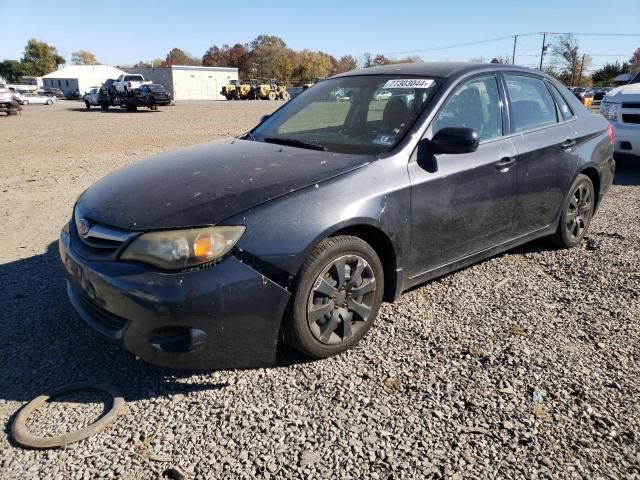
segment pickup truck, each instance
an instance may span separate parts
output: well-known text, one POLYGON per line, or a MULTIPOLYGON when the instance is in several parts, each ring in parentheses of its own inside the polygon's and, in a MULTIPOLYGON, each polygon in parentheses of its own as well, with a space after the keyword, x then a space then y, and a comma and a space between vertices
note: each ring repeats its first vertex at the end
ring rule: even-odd
POLYGON ((143 76, 139 74, 123 74, 118 77, 113 83, 116 92, 120 94, 127 94, 145 84, 151 84, 151 81, 145 81, 143 76))
POLYGON ((635 157, 636 161, 640 160, 640 71, 631 81, 628 85, 622 86, 609 91, 604 97, 600 106, 600 113, 608 119, 613 127, 615 135, 615 146, 614 144, 615 155, 635 157))

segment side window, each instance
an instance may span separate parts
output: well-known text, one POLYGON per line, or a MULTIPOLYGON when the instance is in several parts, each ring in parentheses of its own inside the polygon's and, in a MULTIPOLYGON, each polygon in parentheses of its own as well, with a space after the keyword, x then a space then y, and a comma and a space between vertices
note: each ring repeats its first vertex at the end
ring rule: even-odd
POLYGON ((444 105, 432 123, 432 136, 445 127, 462 127, 475 129, 480 141, 501 137, 503 133, 502 116, 500 98, 497 81, 495 75, 491 75, 472 79, 458 88, 446 101, 444 105))
POLYGON ((514 132, 518 133, 529 130, 554 124, 558 122, 556 105, 543 80, 523 75, 512 75, 506 74, 505 77, 507 88, 511 103, 511 113, 514 132))
POLYGON ((561 115, 564 120, 568 120, 573 117, 573 113, 565 99, 559 91, 554 85, 549 82, 548 85, 551 90, 556 98, 561 115))

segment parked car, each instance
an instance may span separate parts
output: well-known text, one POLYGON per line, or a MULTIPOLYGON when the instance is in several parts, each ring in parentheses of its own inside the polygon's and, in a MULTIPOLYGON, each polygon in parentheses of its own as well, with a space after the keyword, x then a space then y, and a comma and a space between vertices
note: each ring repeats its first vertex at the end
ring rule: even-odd
POLYGON ((22 96, 22 105, 36 104, 40 104, 51 105, 57 101, 57 96, 51 96, 41 95, 37 93, 27 93, 22 96))
MULTIPOLYGON (((615 147, 616 154, 633 157, 636 161, 640 159, 640 83, 630 83, 630 84, 616 88, 608 92, 601 102, 600 109, 600 113, 610 121, 616 136, 615 147)), ((638 77, 640 80, 640 73, 638 77)))
POLYGON ((140 104, 151 107, 164 106, 171 103, 171 93, 162 84, 149 84, 147 85, 143 85, 135 90, 134 91, 134 97, 140 104))
POLYGON ((585 107, 589 107, 592 105, 594 97, 594 91, 590 88, 581 87, 577 87, 573 89, 573 93, 580 101, 585 107))
POLYGON ((150 81, 145 81, 143 75, 135 74, 123 74, 118 77, 113 83, 116 93, 122 94, 126 94, 133 91, 138 88, 145 84, 150 84, 150 81))
POLYGON ((387 100, 392 97, 392 93, 389 91, 384 90, 382 91, 376 92, 374 95, 374 100, 378 101, 387 100))
POLYGON ((45 87, 47 88, 45 88, 40 89, 35 92, 40 95, 45 96, 60 98, 64 98, 64 94, 60 89, 56 88, 45 87))
POLYGON ((76 90, 67 92, 64 97, 65 98, 69 100, 76 100, 81 99, 84 97, 83 96, 77 88, 76 90))
POLYGON ((13 99, 18 103, 22 105, 24 100, 24 96, 26 94, 15 90, 11 90, 10 88, 13 99))
POLYGON ((356 345, 372 326, 382 301, 393 301, 407 289, 545 235, 564 248, 579 245, 614 176, 613 131, 604 117, 590 113, 566 88, 542 72, 511 65, 455 63, 420 63, 370 68, 329 78, 282 106, 245 135, 164 154, 132 164, 100 180, 81 194, 74 207, 72 220, 62 229, 59 245, 70 300, 82 318, 95 329, 150 363, 176 368, 225 368, 273 365, 277 343, 282 339, 314 359, 337 354, 356 345), (380 89, 414 94, 412 104, 391 96, 382 109, 371 97, 380 89), (349 106, 328 99, 339 90, 350 92, 349 106))
POLYGON ((13 92, 4 85, 5 84, 0 83, 0 112, 6 113, 10 116, 13 115, 17 115, 22 109, 19 104, 16 100, 13 92))
POLYGON ((91 110, 91 106, 100 106, 100 87, 92 87, 82 98, 85 104, 87 110, 91 110))

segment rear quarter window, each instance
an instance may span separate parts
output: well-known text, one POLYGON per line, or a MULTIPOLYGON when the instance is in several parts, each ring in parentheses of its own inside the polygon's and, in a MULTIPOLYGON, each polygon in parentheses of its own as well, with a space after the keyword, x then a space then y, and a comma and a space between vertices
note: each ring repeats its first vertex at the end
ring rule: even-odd
POLYGON ((520 133, 529 130, 555 124, 558 120, 556 105, 552 97, 543 80, 529 76, 521 75, 506 74, 504 77, 506 82, 511 105, 511 113, 513 128, 515 133, 520 133))

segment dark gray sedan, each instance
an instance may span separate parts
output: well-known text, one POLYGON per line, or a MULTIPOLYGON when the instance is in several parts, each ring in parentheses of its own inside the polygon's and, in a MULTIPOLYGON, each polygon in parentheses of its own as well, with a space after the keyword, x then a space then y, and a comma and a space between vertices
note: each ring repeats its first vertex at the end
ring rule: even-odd
POLYGON ((313 358, 335 355, 357 344, 371 328, 382 301, 393 302, 406 289, 545 235, 561 247, 573 247, 583 239, 595 212, 614 176, 613 133, 605 118, 588 112, 567 89, 543 73, 513 66, 444 63, 383 66, 345 74, 321 82, 283 106, 242 137, 205 144, 140 161, 102 179, 79 196, 71 220, 60 234, 60 254, 66 271, 69 298, 82 318, 97 330, 148 362, 176 368, 221 368, 272 365, 278 342, 283 340, 313 358))

